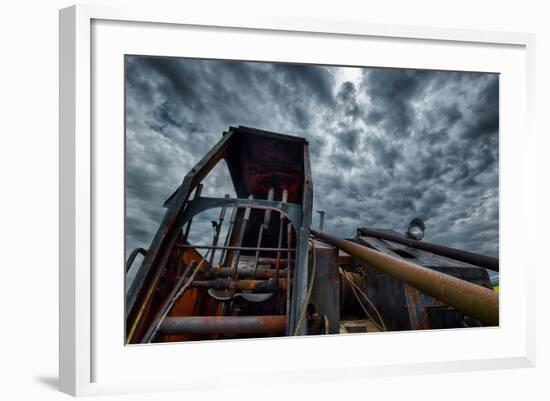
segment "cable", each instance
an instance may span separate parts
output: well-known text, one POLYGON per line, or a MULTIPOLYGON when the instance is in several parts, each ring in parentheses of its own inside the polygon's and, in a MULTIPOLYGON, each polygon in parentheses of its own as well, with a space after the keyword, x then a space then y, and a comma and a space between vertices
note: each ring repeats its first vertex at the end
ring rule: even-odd
POLYGON ((352 292, 361 308, 363 310, 367 317, 374 324, 378 330, 383 331, 384 331, 383 327, 380 326, 371 315, 368 311, 363 303, 354 287, 351 287, 352 292))
POLYGON ((311 294, 315 277, 316 267, 316 262, 315 247, 314 243, 310 239, 309 243, 311 244, 312 248, 313 259, 312 274, 307 293, 305 301, 303 306, 295 329, 294 336, 298 335, 298 332, 303 322, 311 294))
POLYGON ((150 338, 153 338, 156 334, 162 323, 167 315, 170 311, 177 300, 181 298, 184 293, 193 281, 198 272, 201 270, 202 266, 211 250, 208 250, 186 282, 170 300, 165 310, 161 316, 150 338))
MULTIPOLYGON (((343 276, 352 286, 352 290, 357 298, 358 296, 355 291, 355 289, 361 293, 366 301, 367 301, 376 314, 381 325, 382 325, 383 331, 388 331, 381 316, 378 310, 369 298, 361 288, 356 284, 347 276, 347 272, 343 271, 340 267, 340 272, 343 276)), ((367 314, 376 326, 380 327, 374 320, 366 310, 364 309, 367 314)), ((362 306, 362 302, 361 303, 362 306)))
MULTIPOLYGON (((379 321, 383 327, 383 331, 387 331, 387 329, 381 316, 378 310, 375 306, 370 299, 361 288, 346 276, 346 278, 351 285, 360 292, 375 312, 377 316, 379 321)), ((374 319, 370 318, 372 319, 374 323, 374 319)))

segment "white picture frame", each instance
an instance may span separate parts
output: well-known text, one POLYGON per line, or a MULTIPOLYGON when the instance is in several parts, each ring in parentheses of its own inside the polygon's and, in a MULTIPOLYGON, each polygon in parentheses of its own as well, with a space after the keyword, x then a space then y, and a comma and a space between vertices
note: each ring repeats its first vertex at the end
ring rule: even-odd
MULTIPOLYGON (((359 22, 282 19, 244 15, 239 19, 226 20, 223 15, 206 15, 150 7, 114 8, 106 6, 78 5, 61 10, 60 15, 60 390, 73 395, 86 395, 211 387, 212 375, 201 372, 200 354, 209 359, 222 352, 232 355, 267 352, 273 364, 249 373, 256 383, 291 380, 360 379, 373 376, 534 366, 535 361, 533 257, 521 258, 516 248, 527 249, 532 245, 517 232, 532 230, 534 215, 534 169, 533 159, 535 138, 532 129, 534 103, 534 35, 530 34, 368 24, 359 22), (105 226, 101 220, 111 216, 117 229, 104 235, 115 242, 120 240, 120 174, 120 139, 97 141, 93 132, 115 132, 121 136, 119 117, 104 117, 107 107, 112 113, 120 112, 122 64, 112 63, 121 53, 208 56, 210 39, 214 50, 221 34, 235 42, 250 40, 250 48, 239 54, 230 46, 217 50, 216 57, 267 60, 290 60, 328 62, 322 53, 304 54, 298 44, 275 44, 290 39, 295 43, 325 41, 328 45, 335 38, 345 46, 371 41, 375 54, 377 46, 405 46, 402 54, 390 55, 380 51, 378 66, 404 66, 402 58, 414 56, 406 65, 419 68, 478 69, 485 61, 489 71, 501 73, 506 78, 501 95, 501 237, 501 327, 463 331, 441 331, 398 333, 378 335, 324 336, 320 338, 293 338, 194 344, 175 344, 124 348, 123 340, 116 335, 124 322, 104 317, 105 302, 123 304, 123 292, 118 293, 121 284, 106 285, 105 275, 96 273, 99 262, 112 261, 113 270, 121 263, 120 254, 98 253, 97 232, 105 226), (149 366, 183 352, 193 363, 193 369, 186 373, 183 380, 160 369, 138 376, 130 367, 149 366), (203 38, 206 49, 173 54, 176 43, 171 35, 190 34, 186 29, 203 38), (456 340, 482 344, 468 351, 460 347, 439 355, 419 352, 430 344, 436 347, 456 340), (377 348, 390 345, 397 355, 376 354, 371 349, 368 359, 359 351, 374 342, 377 348), (253 48, 252 39, 255 34, 276 45, 267 54, 253 48), (105 212, 101 198, 110 187, 113 193, 108 194, 119 209, 105 212), (427 56, 436 48, 449 58, 436 63, 427 56), (453 60, 452 53, 476 54, 459 63, 453 60), (415 350, 400 352, 399 343, 415 344, 415 350), (106 337, 115 338, 117 350, 104 346, 106 337), (115 172, 107 183, 102 168, 115 172), (291 366, 284 365, 289 353, 296 357, 291 366), (102 292, 101 303, 94 295, 99 286, 102 292), (113 90, 112 103, 102 95, 113 90), (112 72, 116 85, 107 86, 112 72), (510 134, 522 131, 520 141, 510 134), (355 353, 342 353, 342 349, 353 349, 355 353), (415 48, 415 52, 408 54, 407 47, 415 48), (323 355, 315 356, 318 349, 323 349, 323 355), (492 48, 494 55, 483 55, 492 48), (519 184, 523 191, 514 190, 519 184), (148 35, 139 36, 144 29, 148 35), (262 377, 269 372, 269 380, 262 377)), ((232 386, 236 383, 219 377, 216 386, 232 386)), ((360 59, 354 60, 341 58, 345 65, 364 65, 360 59)))

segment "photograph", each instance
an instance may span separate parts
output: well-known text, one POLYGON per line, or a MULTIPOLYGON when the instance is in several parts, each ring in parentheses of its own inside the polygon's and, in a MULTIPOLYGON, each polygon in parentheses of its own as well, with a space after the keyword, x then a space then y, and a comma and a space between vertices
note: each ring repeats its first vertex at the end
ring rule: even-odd
POLYGON ((499 73, 422 69, 193 58, 125 54, 124 59, 124 210, 125 282, 125 345, 264 338, 294 336, 362 334, 419 330, 466 330, 499 325, 499 73))

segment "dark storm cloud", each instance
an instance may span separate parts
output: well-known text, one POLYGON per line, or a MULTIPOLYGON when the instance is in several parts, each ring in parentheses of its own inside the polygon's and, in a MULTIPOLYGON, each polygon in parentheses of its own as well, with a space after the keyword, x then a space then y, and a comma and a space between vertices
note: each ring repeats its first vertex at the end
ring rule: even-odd
MULTIPOLYGON (((147 248, 163 216, 162 204, 181 182, 184 176, 221 137, 222 132, 232 125, 245 125, 304 137, 309 141, 314 185, 314 210, 326 210, 325 228, 333 233, 346 237, 353 236, 356 226, 370 226, 404 231, 410 219, 417 215, 426 221, 426 240, 495 256, 498 252, 498 75, 487 74, 367 68, 363 70, 301 65, 147 57, 127 57, 126 70, 126 204, 127 252, 138 246, 147 248)), ((234 193, 224 161, 205 179, 204 192, 208 197, 234 193)), ((196 217, 191 236, 198 242, 209 241, 212 235, 211 220, 217 220, 217 210, 196 217)))
POLYGON ((366 71, 363 81, 363 86, 367 88, 370 97, 374 100, 372 109, 367 112, 366 119, 368 124, 383 125, 385 134, 395 138, 406 137, 410 136, 415 113, 412 102, 423 90, 433 78, 433 73, 427 71, 411 70, 379 69, 374 69, 366 71))

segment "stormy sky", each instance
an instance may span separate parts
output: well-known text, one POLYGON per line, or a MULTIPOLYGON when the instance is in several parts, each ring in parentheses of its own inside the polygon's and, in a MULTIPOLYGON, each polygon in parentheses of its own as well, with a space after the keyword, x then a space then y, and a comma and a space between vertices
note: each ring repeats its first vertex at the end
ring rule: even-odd
MULTIPOLYGON (((188 171, 215 144, 230 125, 242 125, 304 137, 309 141, 314 188, 314 210, 326 210, 325 230, 344 237, 353 236, 358 226, 394 229, 403 233, 412 217, 420 217, 427 223, 425 240, 492 256, 498 256, 499 223, 498 192, 498 138, 499 82, 496 74, 373 68, 362 68, 132 56, 126 56, 126 253, 137 247, 147 248, 164 214, 163 202, 179 185, 188 171)), ((218 196, 234 193, 226 167, 222 161, 205 181, 204 196, 218 196)), ((211 220, 215 220, 219 211, 212 211, 195 220, 191 239, 209 244, 212 234, 211 220)), ((313 226, 318 226, 318 217, 314 212, 313 226)))

